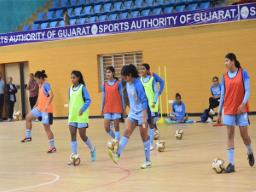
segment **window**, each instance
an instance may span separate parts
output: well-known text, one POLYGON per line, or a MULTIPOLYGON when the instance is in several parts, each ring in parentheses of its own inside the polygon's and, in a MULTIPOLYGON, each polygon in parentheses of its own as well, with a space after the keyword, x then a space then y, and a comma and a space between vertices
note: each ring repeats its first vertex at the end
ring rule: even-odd
POLYGON ((120 53, 105 55, 99 55, 100 74, 100 86, 102 85, 106 78, 105 77, 105 72, 107 67, 109 66, 113 66, 115 69, 116 77, 119 79, 121 79, 121 70, 124 65, 133 64, 138 67, 139 72, 142 63, 143 57, 142 52, 129 52, 127 53, 120 53))

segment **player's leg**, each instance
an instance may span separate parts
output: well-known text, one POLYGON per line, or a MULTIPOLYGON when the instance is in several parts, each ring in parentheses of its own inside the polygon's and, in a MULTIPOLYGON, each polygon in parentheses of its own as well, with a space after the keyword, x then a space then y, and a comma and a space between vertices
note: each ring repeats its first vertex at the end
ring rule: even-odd
POLYGON ((32 136, 31 132, 32 128, 32 122, 33 120, 42 116, 41 112, 35 108, 33 110, 29 112, 26 116, 26 129, 25 138, 20 141, 23 142, 23 143, 32 141, 32 136))
POLYGON ((109 155, 111 159, 112 159, 114 163, 116 163, 118 162, 123 151, 128 142, 129 139, 133 132, 135 128, 137 123, 136 120, 128 117, 126 121, 126 124, 124 134, 119 143, 119 145, 116 152, 114 151, 109 150, 109 155))
POLYGON ((234 152, 235 154, 234 145, 235 128, 234 126, 227 126, 227 155, 229 163, 225 171, 226 173, 230 173, 235 171, 234 160, 234 152))
POLYGON ((78 154, 77 139, 77 126, 76 124, 78 123, 69 123, 69 128, 71 139, 71 153, 74 154, 78 154))
POLYGON ((104 127, 106 132, 107 132, 110 137, 115 138, 114 132, 113 131, 110 127, 110 125, 111 115, 109 114, 104 114, 104 127))
POLYGON ((115 134, 114 132, 115 136, 115 139, 119 141, 120 139, 120 126, 119 128, 120 119, 121 115, 118 116, 120 117, 116 117, 114 118, 114 122, 115 134))
POLYGON ((92 161, 96 161, 96 150, 91 141, 87 136, 86 134, 86 130, 88 127, 88 125, 86 124, 78 124, 78 128, 80 137, 87 146, 88 147, 90 151, 91 159, 92 161))
POLYGON ((142 140, 144 144, 145 161, 142 165, 141 168, 143 169, 150 168, 152 164, 151 162, 150 153, 150 138, 148 134, 148 125, 140 125, 139 128, 140 128, 140 132, 142 140))
POLYGON ((53 120, 53 114, 51 113, 42 113, 42 122, 46 133, 48 138, 49 144, 49 148, 48 153, 52 153, 56 152, 55 141, 54 139, 54 135, 50 127, 51 124, 52 126, 53 120))
POLYGON ((247 149, 247 153, 248 157, 249 165, 252 166, 254 165, 254 158, 252 146, 251 141, 251 139, 248 133, 248 128, 249 124, 248 115, 247 113, 244 113, 237 116, 238 124, 239 124, 240 134, 247 149))

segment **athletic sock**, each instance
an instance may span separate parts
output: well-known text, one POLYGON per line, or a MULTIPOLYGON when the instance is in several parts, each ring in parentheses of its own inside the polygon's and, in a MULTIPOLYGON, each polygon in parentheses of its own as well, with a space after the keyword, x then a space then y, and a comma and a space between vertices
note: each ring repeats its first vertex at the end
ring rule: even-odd
POLYGON ((50 139, 49 142, 50 147, 55 147, 55 143, 54 139, 50 139))
POLYGON ((150 134, 149 132, 150 138, 150 144, 153 145, 154 139, 155 130, 154 129, 150 129, 150 134))
POLYGON ((31 138, 31 129, 26 129, 26 138, 31 138))
POLYGON ((87 138, 87 141, 86 139, 85 143, 88 147, 91 152, 94 151, 94 148, 89 138, 87 138))
POLYGON ((129 138, 128 138, 124 136, 123 136, 120 141, 119 146, 117 152, 118 155, 120 156, 128 142, 129 138))
POLYGON ((148 139, 148 140, 144 142, 144 147, 145 159, 146 161, 150 161, 150 139, 148 139))
POLYGON ((248 145, 246 145, 248 155, 249 154, 253 154, 253 152, 252 145, 250 144, 248 145))
POLYGON ((115 131, 114 136, 115 134, 115 140, 118 140, 119 142, 120 138, 120 132, 119 131, 115 131))
POLYGON ((110 129, 108 133, 114 140, 115 136, 114 132, 110 129))
POLYGON ((71 141, 71 150, 72 154, 77 154, 77 141, 71 141))
POLYGON ((233 165, 234 165, 234 151, 235 153, 234 148, 231 148, 227 150, 227 154, 229 162, 230 163, 233 165))

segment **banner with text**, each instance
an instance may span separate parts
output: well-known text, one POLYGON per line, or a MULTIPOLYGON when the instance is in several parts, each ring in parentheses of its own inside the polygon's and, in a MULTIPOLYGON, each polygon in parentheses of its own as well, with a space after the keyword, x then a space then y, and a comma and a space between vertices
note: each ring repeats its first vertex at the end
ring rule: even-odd
POLYGON ((239 5, 217 8, 206 10, 200 10, 170 14, 158 15, 154 16, 140 17, 131 19, 100 22, 91 24, 79 25, 39 30, 22 32, 10 33, 4 34, 0 34, 0 46, 4 46, 28 43, 49 41, 58 40, 71 39, 69 38, 88 37, 115 34, 121 33, 132 32, 170 28, 193 25, 199 25, 208 24, 219 23, 243 20, 256 19, 256 2, 251 4, 247 4, 239 5))

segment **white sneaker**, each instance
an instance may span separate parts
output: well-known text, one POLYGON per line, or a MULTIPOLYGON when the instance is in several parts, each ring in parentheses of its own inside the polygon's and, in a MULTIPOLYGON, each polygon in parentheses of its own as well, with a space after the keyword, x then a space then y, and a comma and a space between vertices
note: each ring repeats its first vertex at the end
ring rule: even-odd
POLYGON ((213 121, 209 116, 206 122, 208 123, 212 123, 213 121))
POLYGON ((215 112, 211 109, 210 108, 209 115, 213 115, 211 116, 215 115, 215 112))
POLYGON ((152 165, 151 161, 146 161, 141 165, 141 169, 145 169, 153 167, 152 166, 152 165))

